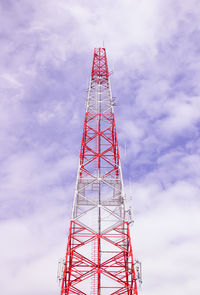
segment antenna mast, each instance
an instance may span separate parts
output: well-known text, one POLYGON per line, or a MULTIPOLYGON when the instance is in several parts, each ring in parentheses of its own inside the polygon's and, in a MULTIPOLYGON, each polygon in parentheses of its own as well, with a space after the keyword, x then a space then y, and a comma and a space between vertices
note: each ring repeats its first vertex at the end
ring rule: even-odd
POLYGON ((129 227, 129 210, 126 211, 125 202, 125 195, 123 191, 123 185, 115 120, 113 106, 114 103, 112 98, 106 52, 105 48, 95 48, 94 53, 90 84, 88 94, 80 154, 80 161, 78 169, 72 214, 69 232, 66 256, 62 272, 62 278, 61 295, 73 294, 90 295, 109 295, 129 294, 138 295, 137 286, 137 275, 135 271, 129 227))

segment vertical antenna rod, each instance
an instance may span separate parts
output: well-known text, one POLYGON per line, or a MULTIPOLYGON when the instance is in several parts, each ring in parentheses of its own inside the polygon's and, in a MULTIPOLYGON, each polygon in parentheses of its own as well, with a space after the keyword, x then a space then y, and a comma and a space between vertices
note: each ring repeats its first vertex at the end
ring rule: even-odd
POLYGON ((88 94, 80 154, 80 160, 77 177, 72 214, 69 232, 66 255, 62 280, 61 295, 73 294, 90 295, 120 295, 118 294, 138 295, 132 248, 129 228, 128 215, 125 206, 125 196, 123 190, 123 184, 120 161, 115 121, 107 60, 105 48, 95 48, 94 53, 90 84, 88 94))

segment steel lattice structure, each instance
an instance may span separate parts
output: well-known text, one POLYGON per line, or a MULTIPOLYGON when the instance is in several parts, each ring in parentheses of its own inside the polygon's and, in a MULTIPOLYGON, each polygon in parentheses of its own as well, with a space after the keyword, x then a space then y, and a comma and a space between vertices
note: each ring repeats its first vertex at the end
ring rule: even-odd
POLYGON ((80 161, 77 176, 72 216, 69 232, 68 242, 66 256, 62 278, 61 295, 71 294, 94 295, 99 295, 110 294, 114 295, 125 294, 138 294, 131 241, 129 229, 128 212, 125 207, 125 196, 123 190, 123 182, 122 178, 116 128, 113 106, 106 52, 105 48, 96 48, 94 51, 93 63, 90 83, 86 105, 86 110, 80 154, 80 161))

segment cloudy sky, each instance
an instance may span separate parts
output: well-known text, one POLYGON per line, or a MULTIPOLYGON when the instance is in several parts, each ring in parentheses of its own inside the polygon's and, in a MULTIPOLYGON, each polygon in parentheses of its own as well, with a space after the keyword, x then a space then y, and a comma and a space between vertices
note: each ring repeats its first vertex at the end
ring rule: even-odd
POLYGON ((139 294, 150 295, 186 295, 199 293, 200 259, 200 218, 199 214, 200 204, 199 187, 200 169, 200 141, 199 137, 200 119, 200 0, 104 0, 100 1, 78 0, 0 0, 0 151, 1 166, 0 171, 0 287, 2 295, 55 295, 60 293, 56 280, 57 262, 65 253, 68 226, 70 218, 83 123, 86 93, 92 62, 93 48, 105 45, 108 55, 109 69, 114 72, 111 77, 112 91, 117 103, 115 109, 123 172, 128 202, 133 208, 135 224, 132 228, 133 245, 135 257, 142 261, 143 273, 143 284, 139 294))

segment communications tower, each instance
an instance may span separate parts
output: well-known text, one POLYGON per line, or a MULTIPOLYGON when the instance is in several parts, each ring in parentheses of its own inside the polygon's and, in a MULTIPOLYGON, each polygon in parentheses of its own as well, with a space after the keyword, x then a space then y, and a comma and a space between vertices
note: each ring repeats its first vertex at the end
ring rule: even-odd
POLYGON ((138 295, 137 287, 138 271, 134 262, 129 227, 130 219, 129 210, 126 210, 118 144, 113 106, 114 102, 112 97, 109 76, 106 52, 105 48, 95 48, 94 53, 91 77, 86 104, 86 110, 80 154, 80 159, 77 176, 71 222, 69 232, 66 256, 60 276, 62 282, 61 289, 61 295, 73 294, 84 295, 120 295, 118 294, 138 295))

